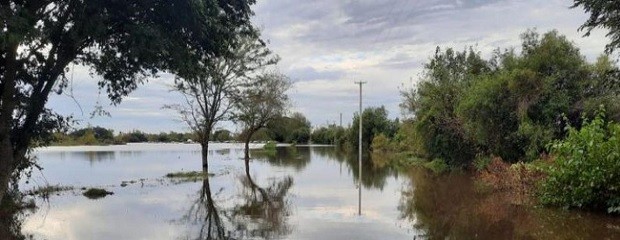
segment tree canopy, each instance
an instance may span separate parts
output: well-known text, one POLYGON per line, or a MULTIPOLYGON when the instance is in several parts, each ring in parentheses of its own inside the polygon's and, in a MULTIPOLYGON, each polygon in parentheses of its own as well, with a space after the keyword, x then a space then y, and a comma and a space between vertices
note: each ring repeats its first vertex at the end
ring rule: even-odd
POLYGON ((424 153, 430 158, 441 158, 453 165, 465 165, 478 155, 496 155, 508 161, 533 160, 546 150, 546 146, 550 141, 564 137, 567 124, 578 127, 581 123, 581 114, 592 115, 600 105, 606 106, 611 117, 617 117, 620 110, 617 102, 619 90, 617 76, 618 70, 614 62, 604 55, 594 63, 588 63, 575 45, 557 32, 553 31, 540 35, 532 30, 523 33, 520 55, 513 49, 502 51, 496 50, 491 58, 487 60, 471 48, 461 52, 450 49, 443 51, 438 49, 435 55, 425 67, 426 71, 417 88, 403 92, 404 100, 401 106, 413 114, 414 135, 423 139, 424 153))
POLYGON ((44 144, 50 140, 50 129, 66 126, 68 122, 66 118, 44 107, 51 92, 61 93, 69 84, 66 75, 71 64, 89 67, 92 74, 102 76, 98 84, 115 104, 120 103, 122 98, 151 77, 162 71, 180 75, 204 65, 205 56, 220 56, 227 55, 238 46, 237 35, 257 36, 250 22, 252 0, 213 1, 195 0, 168 1, 154 0, 135 2, 121 0, 55 1, 27 0, 0 1, 0 121, 0 194, 4 193, 10 175, 18 175, 20 169, 30 166, 30 161, 24 156, 33 142, 44 144))
POLYGON ((606 51, 609 53, 613 52, 616 48, 620 48, 620 5, 617 1, 601 0, 574 0, 573 8, 578 7, 583 7, 586 13, 590 13, 590 17, 586 21, 579 29, 586 31, 585 35, 589 36, 592 30, 596 28, 603 28, 608 30, 606 36, 612 40, 606 47, 606 51))

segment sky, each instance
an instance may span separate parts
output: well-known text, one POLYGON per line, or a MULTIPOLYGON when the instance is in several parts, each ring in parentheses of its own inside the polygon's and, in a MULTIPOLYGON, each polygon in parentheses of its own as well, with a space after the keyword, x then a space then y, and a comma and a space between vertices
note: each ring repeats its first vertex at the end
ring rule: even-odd
MULTIPOLYGON (((461 50, 471 45, 485 56, 489 56, 494 49, 516 48, 520 46, 520 34, 529 29, 536 29, 540 34, 555 29, 566 36, 578 46, 589 61, 593 61, 602 53, 608 40, 601 29, 586 37, 577 29, 589 17, 579 8, 571 9, 571 0, 344 0, 340 1, 328 0, 299 1, 281 0, 258 0, 254 8, 253 22, 262 32, 262 38, 268 41, 270 49, 282 58, 276 68, 291 78, 294 83, 288 94, 292 102, 290 112, 302 112, 316 127, 339 122, 339 115, 343 115, 343 125, 348 125, 359 106, 359 87, 354 81, 366 81, 363 90, 363 107, 374 107, 385 106, 391 118, 401 117, 399 89, 412 87, 421 77, 424 63, 428 61, 437 47, 461 50)), ((89 69, 81 66, 71 66, 69 77, 72 82, 69 89, 62 94, 51 96, 47 106, 60 113, 73 116, 80 124, 75 127, 100 126, 122 132, 137 130, 148 132, 189 131, 174 111, 161 109, 164 104, 182 103, 182 96, 168 90, 174 75, 163 74, 141 86, 119 105, 113 107, 103 91, 100 95, 96 83, 99 77, 89 74, 89 69), (111 115, 90 117, 96 106, 100 106, 111 115)), ((236 130, 232 123, 222 123, 218 127, 236 130)))

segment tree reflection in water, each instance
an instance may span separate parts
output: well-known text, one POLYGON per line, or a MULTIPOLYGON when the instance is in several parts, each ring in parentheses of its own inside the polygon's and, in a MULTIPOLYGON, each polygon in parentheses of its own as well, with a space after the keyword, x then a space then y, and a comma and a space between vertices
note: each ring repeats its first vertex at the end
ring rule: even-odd
POLYGON ((292 146, 288 147, 277 147, 275 153, 270 153, 265 151, 261 149, 255 149, 251 150, 251 154, 252 158, 259 161, 266 162, 273 166, 286 167, 294 169, 298 172, 302 171, 310 162, 311 158, 310 148, 306 147, 295 147, 292 146))
POLYGON ((182 239, 270 239, 280 236, 289 234, 291 231, 286 219, 290 214, 290 203, 287 195, 293 184, 293 179, 289 176, 279 180, 271 179, 267 187, 261 187, 254 181, 249 173, 249 166, 247 161, 245 175, 238 177, 242 187, 239 194, 234 196, 232 200, 221 197, 223 189, 213 192, 208 178, 203 180, 202 187, 198 193, 198 197, 192 204, 186 214, 181 221, 200 226, 195 236, 190 236, 182 239))
MULTIPOLYGON (((382 190, 385 186, 388 177, 398 177, 398 172, 388 167, 378 167, 373 164, 370 154, 367 153, 362 156, 362 186, 367 189, 377 189, 382 190)), ((343 149, 328 147, 316 147, 312 149, 312 153, 323 158, 345 164, 347 169, 353 177, 352 179, 357 185, 359 173, 358 169, 359 163, 357 152, 353 152, 343 149)))
POLYGON ((287 197, 289 191, 293 184, 293 177, 287 176, 278 180, 271 178, 267 187, 261 187, 252 179, 249 169, 249 161, 246 161, 246 175, 238 177, 243 185, 239 195, 241 203, 235 205, 232 211, 232 216, 236 221, 236 230, 245 232, 244 236, 254 238, 258 237, 268 239, 289 234, 291 229, 286 220, 290 213, 290 203, 287 197))
POLYGON ((567 211, 557 209, 539 208, 515 204, 510 195, 502 193, 480 193, 471 177, 463 173, 436 175, 423 169, 416 169, 411 172, 409 185, 405 185, 401 197, 399 208, 402 218, 411 221, 415 230, 425 239, 616 239, 620 238, 620 232, 616 228, 620 226, 620 220, 603 214, 567 211))

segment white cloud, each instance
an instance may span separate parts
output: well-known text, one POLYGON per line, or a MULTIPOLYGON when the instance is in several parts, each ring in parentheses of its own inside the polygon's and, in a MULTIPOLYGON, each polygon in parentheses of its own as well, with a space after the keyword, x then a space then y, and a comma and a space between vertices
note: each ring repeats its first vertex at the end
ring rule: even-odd
MULTIPOLYGON (((339 113, 343 113, 345 124, 349 122, 357 107, 358 90, 353 81, 368 81, 364 88, 364 106, 385 105, 393 118, 399 115, 398 104, 400 100, 398 89, 402 84, 411 84, 410 79, 417 80, 422 68, 422 64, 428 60, 437 46, 454 48, 460 50, 473 45, 487 57, 496 48, 520 47, 519 34, 530 28, 537 28, 540 33, 556 29, 578 45, 589 60, 593 60, 604 50, 604 46, 608 41, 600 31, 585 39, 577 29, 587 18, 582 9, 569 9, 570 3, 563 0, 502 0, 462 1, 444 0, 340 1, 322 0, 310 1, 262 0, 254 7, 256 14, 253 21, 262 29, 264 38, 269 40, 271 49, 282 57, 278 69, 292 77, 296 82, 290 94, 294 104, 294 111, 301 111, 315 124, 338 122, 339 113)), ((106 107, 113 117, 86 121, 122 130, 133 129, 143 129, 149 131, 183 130, 183 124, 174 121, 174 113, 161 111, 161 104, 180 102, 180 97, 169 93, 166 85, 172 82, 173 76, 163 73, 161 78, 155 79, 141 87, 121 104, 120 108, 106 107)), ((105 94, 97 96, 96 81, 87 75, 87 69, 76 68, 74 88, 75 97, 82 103, 86 111, 91 111, 97 98, 105 100, 105 94)), ((71 99, 52 99, 50 106, 65 113, 78 112, 71 99)))

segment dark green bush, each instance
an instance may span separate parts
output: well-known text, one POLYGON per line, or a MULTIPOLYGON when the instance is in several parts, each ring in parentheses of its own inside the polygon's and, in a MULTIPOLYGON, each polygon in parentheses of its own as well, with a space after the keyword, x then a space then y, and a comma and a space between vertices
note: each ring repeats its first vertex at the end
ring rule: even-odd
POLYGON ((555 164, 548 168, 548 178, 543 182, 540 195, 542 203, 569 208, 584 208, 605 210, 610 213, 620 213, 620 124, 604 121, 604 114, 599 114, 590 122, 586 122, 580 130, 573 128, 568 128, 568 135, 565 139, 556 141, 550 147, 551 154, 556 157, 555 164))

